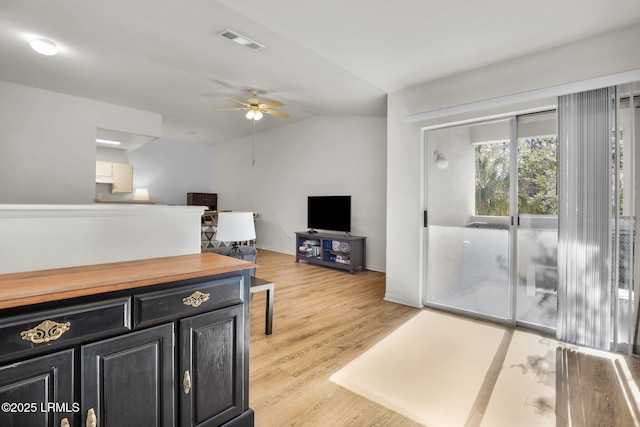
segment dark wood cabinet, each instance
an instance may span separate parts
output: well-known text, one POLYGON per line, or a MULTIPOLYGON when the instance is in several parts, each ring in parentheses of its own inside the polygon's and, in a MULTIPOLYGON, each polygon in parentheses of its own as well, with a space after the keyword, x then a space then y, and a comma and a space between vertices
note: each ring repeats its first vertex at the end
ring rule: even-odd
MULTIPOLYGON (((175 257, 178 281, 158 281, 155 285, 127 289, 119 285, 104 298, 100 293, 43 304, 0 310, 0 381, 0 403, 7 402, 9 410, 0 410, 0 427, 57 427, 93 425, 101 427, 141 426, 150 427, 172 427, 253 426, 253 411, 248 407, 249 270, 254 264, 246 263, 235 272, 222 255, 206 254, 201 256, 222 258, 221 273, 190 277, 184 266, 189 258, 175 257)), ((106 268, 97 280, 102 286, 108 273, 120 278, 119 264, 114 264, 113 270, 106 268)), ((140 273, 135 273, 135 284, 140 283, 140 273)), ((92 273, 96 267, 86 267, 87 273, 92 273)), ((159 259, 163 266, 167 259, 159 259)))
POLYGON ((75 417, 79 410, 79 405, 74 400, 74 349, 67 350, 0 367, 0 402, 3 406, 0 412, 0 427, 58 427, 62 425, 65 418, 72 427, 75 417))
POLYGON ((175 388, 174 361, 174 329, 171 323, 82 346, 81 351, 81 391, 82 413, 86 418, 92 410, 98 426, 107 427, 135 426, 166 427, 174 426, 176 417, 174 393, 175 388))
POLYGON ((217 193, 187 193, 187 205, 206 206, 208 210, 215 211, 217 210, 217 193))
POLYGON ((180 398, 181 425, 190 427, 221 425, 241 414, 245 405, 243 390, 243 376, 244 364, 242 348, 242 340, 244 328, 244 320, 241 306, 236 306, 180 320, 180 370, 183 382, 180 398))

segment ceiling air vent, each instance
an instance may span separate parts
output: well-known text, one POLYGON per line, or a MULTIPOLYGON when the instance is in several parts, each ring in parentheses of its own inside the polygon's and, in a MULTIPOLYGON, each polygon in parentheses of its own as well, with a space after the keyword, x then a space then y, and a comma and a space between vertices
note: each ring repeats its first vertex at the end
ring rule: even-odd
POLYGON ((229 29, 227 29, 218 33, 220 35, 239 44, 249 48, 253 50, 260 50, 265 48, 266 46, 252 40, 233 31, 229 29))

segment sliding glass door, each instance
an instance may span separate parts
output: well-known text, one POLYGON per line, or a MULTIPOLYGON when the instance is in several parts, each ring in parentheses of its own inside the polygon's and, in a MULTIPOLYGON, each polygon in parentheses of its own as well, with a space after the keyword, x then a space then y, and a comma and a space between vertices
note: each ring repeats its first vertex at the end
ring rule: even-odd
POLYGON ((516 321, 537 328, 555 330, 557 315, 558 266, 557 262, 558 244, 558 171, 556 113, 556 111, 517 117, 518 135, 517 144, 518 148, 517 199, 518 210, 517 235, 516 321))
POLYGON ((557 179, 556 120, 555 111, 431 130, 426 133, 426 223, 425 233, 427 259, 425 304, 512 324, 520 322, 537 329, 554 329, 556 320, 557 255, 557 179))
POLYGON ((426 236, 427 243, 426 304, 469 313, 479 316, 507 321, 512 318, 512 288, 510 284, 510 209, 511 146, 510 139, 512 120, 501 120, 446 128, 429 131, 426 136, 427 169, 426 186, 426 236))
POLYGON ((634 268, 636 242, 635 163, 640 157, 634 148, 639 139, 640 82, 559 97, 559 110, 425 130, 425 298, 425 305, 549 332, 557 331, 558 339, 577 344, 619 351, 638 351, 640 315, 635 296, 640 289, 634 268))

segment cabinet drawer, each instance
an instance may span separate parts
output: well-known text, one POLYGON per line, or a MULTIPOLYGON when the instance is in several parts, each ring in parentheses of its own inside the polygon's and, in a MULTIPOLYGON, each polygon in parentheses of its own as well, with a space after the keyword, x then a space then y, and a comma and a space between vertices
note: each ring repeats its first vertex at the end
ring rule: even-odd
POLYGON ((134 295, 134 327, 140 327, 155 324, 161 321, 176 319, 192 313, 197 313, 228 306, 243 302, 243 275, 206 281, 202 281, 163 291, 152 292, 134 295))
POLYGON ((124 297, 94 303, 71 305, 59 309, 45 310, 25 315, 15 316, 4 319, 0 327, 0 360, 4 360, 55 348, 99 337, 117 334, 130 330, 130 297, 124 297))

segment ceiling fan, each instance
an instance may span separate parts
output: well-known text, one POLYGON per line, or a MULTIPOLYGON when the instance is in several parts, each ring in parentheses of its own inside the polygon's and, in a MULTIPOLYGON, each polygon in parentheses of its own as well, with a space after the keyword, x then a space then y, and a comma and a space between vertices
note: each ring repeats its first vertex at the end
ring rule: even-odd
POLYGON ((251 90, 252 97, 243 102, 229 97, 228 100, 243 106, 238 108, 216 109, 216 111, 247 111, 245 117, 250 120, 260 120, 264 114, 268 114, 283 118, 289 118, 290 115, 274 110, 272 108, 285 106, 282 102, 277 101, 273 102, 265 103, 260 99, 257 98, 258 94, 258 90, 255 89, 251 90))

